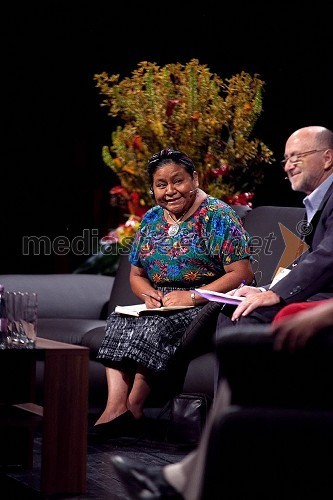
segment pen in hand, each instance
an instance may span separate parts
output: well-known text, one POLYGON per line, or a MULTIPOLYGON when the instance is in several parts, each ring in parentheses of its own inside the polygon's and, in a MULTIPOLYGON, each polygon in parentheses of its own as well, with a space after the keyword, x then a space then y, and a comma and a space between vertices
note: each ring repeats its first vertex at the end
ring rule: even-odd
MULTIPOLYGON (((233 295, 235 294, 236 290, 240 289, 241 288, 246 285, 246 280, 242 280, 242 281, 239 286, 230 292, 228 292, 228 294, 233 295)), ((226 305, 226 303, 224 303, 221 308, 220 310, 222 311, 226 305)))
POLYGON ((241 288, 246 285, 246 280, 242 280, 242 282, 240 284, 236 289, 236 290, 241 288))
POLYGON ((229 294, 233 295, 235 294, 233 293, 237 292, 235 291, 241 288, 246 285, 246 280, 242 280, 242 281, 239 286, 232 291, 233 292, 229 294))
POLYGON ((159 302, 161 306, 163 305, 162 300, 163 299, 158 299, 146 293, 143 293, 142 291, 141 295, 148 297, 159 302))

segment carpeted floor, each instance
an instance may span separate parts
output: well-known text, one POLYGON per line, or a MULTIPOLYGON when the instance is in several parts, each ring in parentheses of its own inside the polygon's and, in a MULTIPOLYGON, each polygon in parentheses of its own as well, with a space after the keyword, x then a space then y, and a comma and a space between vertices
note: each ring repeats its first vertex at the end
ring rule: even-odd
MULTIPOLYGON (((6 500, 19 499, 35 499, 58 498, 64 500, 68 499, 131 500, 113 468, 109 457, 115 454, 119 454, 134 460, 150 466, 160 466, 178 461, 194 447, 186 444, 177 444, 168 442, 166 436, 167 420, 149 417, 149 432, 138 439, 130 438, 113 439, 102 443, 91 442, 88 438, 87 477, 87 492, 82 495, 65 496, 55 495, 48 497, 41 495, 39 491, 41 456, 41 438, 39 433, 37 432, 34 444, 34 465, 32 470, 23 470, 19 468, 0 473, 0 491, 7 491, 6 500)), ((95 416, 90 416, 91 421, 95 416)))

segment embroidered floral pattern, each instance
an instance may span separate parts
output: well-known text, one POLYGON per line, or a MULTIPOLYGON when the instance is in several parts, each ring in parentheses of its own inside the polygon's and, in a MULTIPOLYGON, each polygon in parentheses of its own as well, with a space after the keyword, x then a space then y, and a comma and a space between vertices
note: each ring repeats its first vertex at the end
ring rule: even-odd
POLYGON ((235 212, 225 203, 209 195, 192 216, 180 224, 180 231, 173 237, 168 236, 169 223, 164 218, 162 207, 155 206, 146 213, 142 221, 141 227, 135 235, 130 258, 131 263, 145 269, 149 277, 156 286, 165 286, 170 284, 189 288, 213 281, 225 273, 223 266, 244 258, 248 258, 250 254, 248 243, 249 237, 235 212))

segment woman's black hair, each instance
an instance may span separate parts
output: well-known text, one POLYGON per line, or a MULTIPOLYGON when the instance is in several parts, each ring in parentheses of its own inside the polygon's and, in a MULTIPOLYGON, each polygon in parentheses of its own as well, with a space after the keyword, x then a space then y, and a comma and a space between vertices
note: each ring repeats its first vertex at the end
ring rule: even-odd
POLYGON ((163 149, 157 153, 153 154, 148 161, 147 169, 151 188, 151 194, 153 195, 152 191, 153 183, 153 176, 157 169, 164 164, 173 163, 182 165, 185 169, 191 176, 193 178, 195 167, 193 161, 186 154, 182 152, 177 150, 167 149, 163 149))

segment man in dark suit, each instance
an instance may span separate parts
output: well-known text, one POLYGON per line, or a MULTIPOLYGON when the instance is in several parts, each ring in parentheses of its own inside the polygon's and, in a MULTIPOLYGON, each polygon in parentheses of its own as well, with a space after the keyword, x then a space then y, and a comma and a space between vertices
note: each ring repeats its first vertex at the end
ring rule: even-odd
MULTIPOLYGON (((321 126, 308 126, 295 131, 286 142, 284 159, 282 163, 293 190, 306 193, 304 202, 308 224, 306 242, 309 247, 291 268, 289 273, 271 287, 255 287, 245 286, 236 290, 235 295, 245 296, 245 300, 239 304, 230 317, 222 313, 218 316, 217 331, 232 325, 246 323, 254 324, 271 323, 277 312, 287 304, 306 301, 314 301, 333 297, 333 138, 333 132, 321 126)), ((220 386, 214 403, 209 425, 206 428, 198 448, 180 462, 163 467, 163 471, 153 472, 146 467, 128 463, 122 457, 114 457, 113 463, 123 478, 127 478, 130 485, 136 484, 137 498, 184 498, 190 500, 200 498, 210 434, 210 426, 224 415, 226 404, 224 388, 220 386), (146 496, 139 496, 144 489, 146 496)), ((279 336, 279 329, 275 332, 279 336)))
POLYGON ((305 206, 308 225, 304 242, 310 246, 293 265, 289 273, 274 285, 261 288, 245 286, 235 291, 235 295, 245 296, 245 300, 236 308, 232 315, 231 320, 222 314, 220 315, 217 328, 219 329, 227 325, 232 325, 231 321, 270 323, 279 309, 287 304, 309 300, 318 300, 333 297, 333 175, 333 132, 323 127, 315 126, 309 126, 298 130, 292 134, 286 142, 285 157, 282 163, 293 190, 307 193, 303 201, 305 206))

